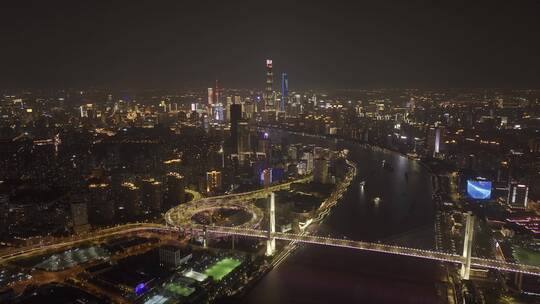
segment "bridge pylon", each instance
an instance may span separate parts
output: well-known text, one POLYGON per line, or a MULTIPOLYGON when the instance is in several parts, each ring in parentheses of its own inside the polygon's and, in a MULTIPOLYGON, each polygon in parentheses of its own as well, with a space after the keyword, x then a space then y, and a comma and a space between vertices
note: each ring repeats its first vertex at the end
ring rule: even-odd
POLYGON ((274 254, 275 250, 275 238, 271 236, 273 235, 271 234, 275 233, 275 196, 274 192, 271 192, 270 196, 269 207, 269 226, 267 243, 266 254, 267 256, 271 256, 274 254))
POLYGON ((462 265, 460 274, 463 280, 468 280, 470 276, 471 256, 473 239, 474 229, 474 217, 471 212, 467 212, 469 213, 465 213, 466 221, 464 240, 463 253, 463 257, 465 258, 465 262, 462 265))

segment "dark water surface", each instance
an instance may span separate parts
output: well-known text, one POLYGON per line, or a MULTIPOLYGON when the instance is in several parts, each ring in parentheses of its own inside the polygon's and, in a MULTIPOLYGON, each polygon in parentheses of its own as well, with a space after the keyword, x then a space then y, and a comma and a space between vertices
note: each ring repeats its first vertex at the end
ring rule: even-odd
MULTIPOLYGON (((244 298, 243 303, 432 303, 438 303, 437 288, 442 271, 439 263, 427 260, 340 248, 335 248, 312 245, 303 245, 297 251, 263 278, 244 298)), ((431 201, 431 175, 418 162, 410 160, 396 153, 349 144, 302 138, 302 142, 310 142, 333 148, 346 148, 350 150, 350 159, 358 164, 358 174, 345 195, 320 227, 319 234, 358 240, 394 243, 411 247, 432 249, 434 239, 433 229, 434 207, 431 201), (382 168, 382 160, 392 166, 394 170, 382 168), (373 203, 375 197, 382 198, 378 204, 373 203), (360 185, 360 181, 365 181, 364 190, 360 185)), ((289 135, 289 143, 298 141, 289 135)))

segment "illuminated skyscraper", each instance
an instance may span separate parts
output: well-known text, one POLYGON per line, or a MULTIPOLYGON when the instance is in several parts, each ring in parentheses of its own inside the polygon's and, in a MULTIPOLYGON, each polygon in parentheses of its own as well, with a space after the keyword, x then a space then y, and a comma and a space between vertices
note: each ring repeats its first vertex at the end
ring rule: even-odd
POLYGON ((507 204, 513 207, 515 207, 526 208, 528 204, 528 193, 529 189, 527 185, 518 183, 516 182, 511 182, 509 186, 507 201, 507 204))
POLYGON ((235 95, 234 98, 234 103, 239 104, 241 104, 242 103, 241 98, 241 96, 235 95))
POLYGON ((289 92, 288 81, 288 76, 286 73, 282 73, 281 89, 282 93, 280 104, 279 111, 284 112, 286 107, 288 103, 288 97, 289 92))
POLYGON ((444 146, 445 130, 446 129, 442 126, 437 126, 429 129, 428 131, 427 144, 429 149, 432 153, 432 157, 436 157, 441 153, 442 153, 445 148, 444 146))
POLYGON ((267 159, 269 159, 271 155, 271 144, 268 132, 264 132, 259 134, 259 138, 258 143, 257 152, 261 153, 265 153, 267 159))
POLYGON ((208 104, 211 105, 214 103, 214 95, 213 88, 208 88, 208 104))
POLYGON ((273 82, 273 78, 272 61, 271 59, 267 59, 266 62, 266 83, 264 95, 263 97, 264 101, 265 110, 269 110, 273 108, 274 104, 273 82))
POLYGON ((221 172, 219 171, 214 171, 216 170, 207 172, 207 192, 209 193, 213 193, 221 189, 222 181, 221 172))
POLYGON ((225 117, 223 106, 220 104, 214 104, 216 105, 212 106, 212 118, 214 121, 218 121, 220 122, 224 121, 225 117))
POLYGON ((249 129, 248 123, 244 121, 243 121, 238 124, 238 147, 237 149, 238 153, 251 152, 250 132, 249 129))
POLYGON ((215 94, 214 103, 219 103, 220 101, 220 91, 218 81, 217 79, 215 82, 214 96, 215 94))
POLYGON ((441 132, 440 128, 436 128, 435 131, 435 135, 434 150, 433 154, 435 155, 439 153, 440 151, 440 134, 441 132))
POLYGON ((252 100, 248 100, 244 102, 243 109, 244 109, 243 114, 244 114, 246 119, 251 119, 256 111, 256 104, 251 101, 252 100))

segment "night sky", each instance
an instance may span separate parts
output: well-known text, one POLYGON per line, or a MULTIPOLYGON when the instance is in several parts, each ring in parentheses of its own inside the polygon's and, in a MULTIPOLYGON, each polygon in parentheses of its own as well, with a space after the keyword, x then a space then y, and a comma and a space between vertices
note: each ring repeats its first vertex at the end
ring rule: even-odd
POLYGON ((291 88, 379 88, 405 87, 416 88, 443 87, 540 87, 540 1, 446 1, 444 6, 437 1, 256 1, 140 1, 110 1, 11 1, 0 4, 0 88, 65 87, 169 88, 208 87, 218 78, 224 87, 246 88, 262 88, 264 84, 264 59, 273 58, 276 72, 288 72, 291 88))

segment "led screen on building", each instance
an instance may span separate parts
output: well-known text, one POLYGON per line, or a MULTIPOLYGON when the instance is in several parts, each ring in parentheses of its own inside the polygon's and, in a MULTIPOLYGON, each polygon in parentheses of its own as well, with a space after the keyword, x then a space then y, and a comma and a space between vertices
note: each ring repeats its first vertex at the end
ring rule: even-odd
POLYGON ((486 199, 490 199, 491 195, 492 186, 492 182, 491 181, 479 180, 468 180, 467 183, 467 192, 470 197, 474 199, 484 200, 486 199))

